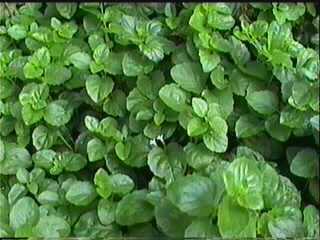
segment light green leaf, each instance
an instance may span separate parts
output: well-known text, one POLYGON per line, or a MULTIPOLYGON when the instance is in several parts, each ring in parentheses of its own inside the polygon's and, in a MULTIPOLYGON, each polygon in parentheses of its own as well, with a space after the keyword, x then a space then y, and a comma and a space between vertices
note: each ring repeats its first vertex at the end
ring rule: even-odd
POLYGON ((20 40, 24 39, 27 35, 27 29, 22 25, 16 24, 11 26, 10 26, 7 31, 8 31, 8 35, 15 40, 20 40))
POLYGON ((99 169, 98 169, 94 177, 94 182, 97 187, 96 188, 97 193, 103 198, 107 199, 111 194, 113 190, 112 185, 111 179, 107 172, 103 169, 101 168, 99 169))
POLYGON ((192 107, 194 111, 198 116, 204 118, 208 110, 208 105, 206 101, 201 98, 194 97, 193 99, 192 97, 192 107))
POLYGON ((256 213, 251 210, 245 208, 238 205, 237 202, 228 196, 224 196, 222 203, 219 205, 218 214, 218 226, 220 234, 224 238, 237 238, 241 237, 246 238, 256 238, 256 224, 257 218, 256 213))
POLYGON ((197 117, 193 117, 189 122, 187 126, 187 132, 188 136, 192 137, 199 136, 200 136, 206 133, 208 129, 208 124, 201 119, 197 117))
POLYGON ((235 159, 228 167, 223 176, 226 188, 228 195, 232 197, 237 200, 238 204, 243 207, 254 210, 259 210, 263 209, 264 205, 262 194, 263 184, 260 170, 258 169, 258 165, 256 161, 252 159, 245 157, 241 157, 235 159))

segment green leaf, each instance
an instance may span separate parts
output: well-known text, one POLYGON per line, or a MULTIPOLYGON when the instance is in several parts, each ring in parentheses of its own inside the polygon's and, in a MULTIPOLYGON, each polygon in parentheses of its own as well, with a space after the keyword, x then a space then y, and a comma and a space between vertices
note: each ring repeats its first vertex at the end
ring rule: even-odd
POLYGON ((9 221, 10 206, 8 201, 4 194, 2 193, 0 193, 0 222, 3 223, 8 223, 9 221))
POLYGON ((279 3, 279 4, 277 7, 275 3, 273 6, 273 10, 272 11, 278 23, 282 24, 286 22, 286 20, 292 21, 295 21, 301 16, 305 13, 305 7, 303 3, 291 4, 283 3, 279 3))
POLYGON ((246 115, 239 116, 241 117, 237 120, 235 127, 236 136, 239 138, 246 138, 257 135, 259 133, 264 130, 263 122, 259 119, 255 117, 252 115, 246 114, 246 115))
POLYGON ((87 53, 83 52, 76 52, 69 56, 68 60, 77 68, 81 70, 85 70, 89 68, 89 66, 91 59, 89 55, 87 53))
POLYGON ((205 167, 209 165, 214 159, 215 156, 213 154, 203 143, 197 144, 189 143, 185 146, 184 150, 186 153, 187 159, 186 157, 187 164, 196 169, 200 169, 205 167))
POLYGON ((303 235, 303 230, 302 215, 300 210, 296 208, 294 208, 287 206, 288 207, 279 208, 275 208, 271 210, 271 211, 267 213, 267 222, 268 230, 272 238, 287 238, 302 237, 303 235))
POLYGON ((202 93, 202 97, 205 98, 208 104, 215 103, 219 105, 221 110, 221 116, 223 119, 227 119, 230 114, 232 113, 234 106, 234 100, 231 88, 229 88, 229 87, 222 90, 216 89, 212 91, 206 90, 205 89, 202 93))
POLYGON ((45 84, 41 84, 31 83, 26 85, 25 85, 19 95, 19 100, 20 102, 23 106, 28 105, 33 108, 33 109, 38 110, 45 108, 47 105, 47 99, 49 96, 49 87, 45 84))
POLYGON ((214 225, 211 223, 210 219, 206 218, 202 218, 200 219, 196 219, 189 225, 185 231, 185 233, 184 237, 187 238, 212 238, 219 237, 218 228, 214 225))
POLYGON ((69 224, 66 220, 59 216, 55 216, 53 215, 51 216, 42 216, 37 224, 34 229, 34 232, 35 236, 42 238, 53 237, 57 238, 70 236, 69 235, 71 231, 71 228, 69 224))
POLYGON ((310 116, 310 114, 305 113, 294 108, 289 106, 287 106, 283 109, 282 110, 280 116, 280 123, 291 128, 301 128, 301 126, 304 126, 308 120, 308 116, 310 116))
POLYGON ((320 235, 318 226, 319 226, 320 219, 319 218, 319 212, 316 207, 312 205, 309 205, 305 207, 303 211, 303 223, 305 230, 306 236, 310 238, 316 238, 320 235))
POLYGON ((78 30, 78 26, 73 22, 67 22, 61 25, 56 29, 58 33, 58 35, 62 37, 63 38, 67 39, 71 39, 73 36, 78 30))
POLYGON ((201 176, 194 175, 191 175, 178 178, 174 182, 170 184, 167 191, 168 197, 171 203, 172 203, 182 211, 186 213, 191 216, 209 216, 212 212, 214 207, 214 196, 215 190, 212 181, 208 178, 201 176))
POLYGON ((71 39, 76 32, 77 32, 78 28, 78 26, 73 22, 67 22, 63 24, 57 29, 56 30, 58 31, 58 35, 62 37, 63 38, 67 39, 71 39))
POLYGON ((223 66, 219 65, 211 72, 210 77, 211 81, 214 86, 220 90, 224 89, 228 86, 229 82, 225 77, 225 75, 223 66))
POLYGON ((11 206, 15 204, 17 201, 18 200, 26 195, 28 191, 27 190, 25 186, 21 184, 17 183, 13 185, 8 194, 8 201, 11 206))
POLYGON ((140 75, 141 74, 146 74, 153 70, 153 64, 148 60, 143 57, 137 52, 129 52, 125 54, 122 61, 122 66, 124 75, 127 76, 131 77, 140 75))
POLYGON ((114 90, 105 101, 103 105, 103 109, 106 113, 111 115, 115 117, 123 117, 126 111, 126 96, 123 91, 118 90, 114 90))
POLYGON ((45 47, 40 47, 42 48, 37 49, 32 56, 30 60, 30 64, 31 63, 38 67, 43 68, 44 68, 49 65, 51 58, 49 49, 45 47))
MULTIPOLYGON (((57 139, 57 134, 53 130, 46 127, 42 125, 38 125, 34 130, 32 134, 32 139, 33 145, 37 150, 49 148, 53 146, 56 143, 57 139)), ((49 154, 48 157, 50 156, 49 154)))
POLYGON ((39 208, 37 204, 32 198, 28 197, 24 197, 20 199, 13 205, 13 206, 10 212, 10 226, 15 230, 22 227, 31 227, 35 225, 38 222, 39 218, 39 208))
POLYGON ((315 3, 185 3, 110 4, 98 3, 58 2, 53 4, 34 3, 28 4, 0 3, 0 238, 62 238, 119 239, 125 237, 173 238, 177 239, 188 238, 319 238, 317 208, 319 204, 319 115, 320 111, 319 88, 319 18, 315 3), (17 204, 27 197, 32 203, 15 210, 17 204), (38 219, 29 216, 35 211, 38 219))
POLYGON ((106 152, 106 147, 103 142, 99 139, 97 138, 93 138, 88 142, 87 147, 88 158, 90 162, 92 162, 100 160, 105 156, 106 152))
POLYGON ((102 78, 97 75, 91 75, 86 81, 86 89, 89 95, 94 102, 98 103, 102 101, 107 98, 110 93, 112 92, 114 85, 114 84, 113 80, 109 77, 102 78))
POLYGON ((307 48, 308 49, 304 49, 304 51, 300 51, 297 58, 297 70, 311 80, 315 80, 317 78, 319 70, 319 58, 317 54, 313 49, 307 48))
POLYGON ((249 85, 249 81, 252 80, 247 76, 245 75, 237 69, 233 69, 230 78, 230 82, 231 88, 234 94, 241 96, 245 96, 246 94, 247 89, 249 85))
POLYGON ((4 142, 4 151, 5 155, 4 159, 0 162, 0 174, 5 175, 9 175, 16 174, 19 168, 29 168, 32 164, 30 155, 28 151, 24 148, 22 148, 17 145, 13 143, 8 143, 4 142))
POLYGON ((306 148, 297 153, 295 157, 292 160, 290 166, 290 171, 295 175, 306 178, 312 178, 319 175, 318 169, 319 165, 319 158, 318 154, 314 149, 306 148))
MULTIPOLYGON (((227 30, 231 29, 234 25, 235 24, 235 20, 233 18, 230 14, 230 11, 228 10, 228 13, 224 12, 220 12, 214 5, 214 7, 207 9, 209 10, 208 17, 208 25, 211 27, 215 29, 222 30, 227 30)), ((228 9, 230 8, 226 5, 223 6, 226 8, 224 9, 228 9)))
POLYGON ((112 190, 114 194, 124 195, 128 193, 133 189, 135 185, 133 181, 129 176, 122 174, 115 174, 110 176, 111 178, 111 182, 113 190, 112 190))
POLYGON ((121 199, 117 206, 116 211, 116 222, 121 225, 127 226, 131 226, 135 224, 148 222, 149 221, 153 218, 154 214, 154 210, 152 205, 147 202, 146 197, 146 192, 142 190, 138 191, 135 191, 127 195, 121 199))
POLYGON ((193 99, 192 97, 192 107, 194 111, 198 116, 204 118, 208 110, 208 105, 206 101, 205 101, 201 98, 194 97, 193 99))
POLYGON ((103 65, 103 69, 108 73, 112 75, 119 75, 123 73, 122 62, 124 57, 124 53, 122 52, 110 52, 108 56, 105 60, 103 65))
POLYGON ((172 143, 167 145, 165 149, 159 147, 155 147, 149 152, 148 157, 148 165, 152 173, 159 178, 163 178, 169 182, 171 182, 179 176, 183 175, 184 169, 184 165, 182 161, 185 156, 183 150, 178 144, 172 143))
POLYGON ((71 78, 72 74, 72 72, 67 68, 63 66, 56 64, 51 64, 45 68, 44 77, 44 82, 51 85, 60 85, 64 83, 71 78))
POLYGON ((171 203, 165 198, 164 198, 156 205, 155 210, 155 216, 156 222, 160 229, 167 235, 173 238, 184 237, 185 230, 191 222, 191 218, 187 215, 179 210, 179 208, 178 208, 171 203))
MULTIPOLYGON (((280 175, 279 177, 279 181, 276 180, 274 176, 275 175, 273 172, 273 180, 268 183, 272 184, 269 188, 264 190, 268 192, 264 194, 264 200, 266 208, 283 207, 287 206, 296 207, 296 208, 300 207, 301 202, 301 198, 300 193, 292 182, 287 178, 280 175)), ((270 174, 266 174, 265 178, 269 175, 270 177, 270 174)))
POLYGON ((64 125, 69 122, 72 116, 73 110, 70 106, 70 104, 65 100, 57 100, 52 102, 48 105, 44 114, 44 120, 48 123, 54 126, 60 126, 64 125))
POLYGON ((103 64, 108 58, 110 51, 107 45, 103 43, 102 43, 95 47, 93 57, 96 63, 99 64, 103 64))
POLYGON ((320 116, 318 115, 314 116, 310 119, 310 122, 313 128, 314 128, 318 131, 320 131, 320 116))
POLYGON ((67 201, 77 206, 86 206, 90 204, 97 196, 97 194, 94 187, 90 182, 86 181, 74 181, 76 182, 72 183, 70 187, 65 196, 67 201))
POLYGON ((277 115, 272 115, 266 120, 265 125, 266 130, 270 135, 271 136, 279 141, 284 142, 288 140, 291 134, 291 129, 286 126, 280 124, 280 117, 277 115))
POLYGON ((77 3, 56 3, 56 8, 60 15, 67 19, 71 19, 74 14, 76 13, 77 7, 77 3))
POLYGON ((76 172, 82 169, 86 166, 87 162, 87 159, 82 155, 78 153, 74 153, 69 151, 65 151, 60 155, 61 165, 66 171, 75 172, 76 172))
POLYGON ((200 61, 202 65, 203 72, 208 73, 206 72, 210 72, 217 67, 217 66, 220 62, 220 56, 215 52, 210 51, 205 49, 200 49, 199 51, 200 61))
POLYGON ((0 162, 4 161, 5 157, 5 144, 0 138, 0 162))
POLYGON ((226 151, 228 144, 227 131, 228 133, 228 126, 226 122, 222 117, 216 116, 217 117, 210 118, 209 121, 211 128, 203 137, 204 144, 205 144, 207 148, 214 152, 221 153, 226 151))
POLYGON ((269 115, 277 111, 278 107, 278 98, 273 92, 266 90, 262 91, 256 91, 249 94, 246 98, 250 106, 259 113, 267 115, 269 115))
POLYGON ((129 138, 127 144, 131 145, 131 150, 129 156, 124 160, 123 161, 128 165, 134 167, 139 167, 146 166, 147 164, 147 156, 149 151, 148 140, 146 137, 141 134, 136 136, 129 138))
POLYGON ((16 87, 15 89, 15 84, 11 81, 5 79, 1 79, 0 92, 0 99, 4 99, 11 96, 15 91, 16 87))
POLYGON ((182 63, 174 66, 173 68, 172 66, 170 73, 172 78, 179 86, 185 90, 196 94, 200 94, 206 82, 207 78, 206 74, 203 73, 202 70, 201 66, 197 63, 185 62, 187 63, 182 63))
POLYGON ((159 94, 159 95, 162 101, 168 106, 172 109, 178 112, 182 112, 183 111, 187 108, 187 103, 186 105, 187 99, 187 94, 175 84, 172 83, 170 84, 165 85, 160 89, 159 94))
POLYGON ((234 61, 236 64, 237 65, 242 66, 246 64, 250 59, 250 53, 245 45, 239 40, 234 37, 231 37, 232 45, 231 56, 234 61))
POLYGON ((59 204, 59 197, 58 193, 51 191, 44 191, 40 193, 38 197, 38 201, 42 204, 46 204, 55 205, 59 204))
POLYGON ((115 150, 117 155, 120 159, 124 161, 126 159, 129 157, 131 150, 131 146, 130 144, 126 144, 122 142, 118 142, 115 146, 115 150))
POLYGON ((107 199, 100 199, 98 205, 97 210, 97 214, 99 219, 102 224, 107 225, 108 225, 114 222, 115 220, 115 215, 117 204, 107 199))

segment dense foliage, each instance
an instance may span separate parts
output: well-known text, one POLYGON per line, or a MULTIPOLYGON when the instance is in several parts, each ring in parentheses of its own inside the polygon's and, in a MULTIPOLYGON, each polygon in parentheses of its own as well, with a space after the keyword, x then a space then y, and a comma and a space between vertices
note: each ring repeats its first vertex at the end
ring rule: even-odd
POLYGON ((211 237, 236 238, 253 237, 296 238, 300 237, 319 238, 319 12, 314 3, 145 3, 141 4, 65 3, 40 3, 18 4, 0 3, 0 237, 151 237, 211 237))

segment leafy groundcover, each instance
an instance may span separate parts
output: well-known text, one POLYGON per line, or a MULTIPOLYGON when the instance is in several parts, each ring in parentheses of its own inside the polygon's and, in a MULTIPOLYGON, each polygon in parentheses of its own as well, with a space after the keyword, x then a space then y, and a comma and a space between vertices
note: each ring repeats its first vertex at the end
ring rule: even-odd
POLYGON ((315 3, 140 3, 30 3, 24 4, 0 3, 0 237, 86 237, 95 238, 145 237, 150 239, 163 238, 219 237, 224 238, 319 238, 319 12, 315 3))

